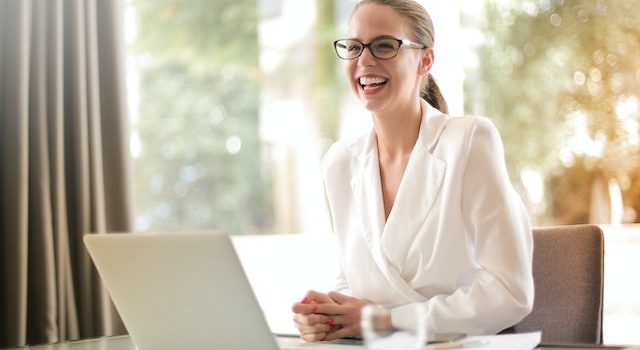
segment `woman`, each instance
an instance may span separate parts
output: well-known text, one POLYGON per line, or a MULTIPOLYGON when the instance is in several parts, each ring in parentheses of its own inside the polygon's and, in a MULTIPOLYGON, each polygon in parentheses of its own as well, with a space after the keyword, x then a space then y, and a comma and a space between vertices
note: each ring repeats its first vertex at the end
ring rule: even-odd
POLYGON ((338 238, 341 272, 336 291, 326 294, 310 291, 302 301, 293 305, 294 319, 303 339, 311 341, 361 336, 359 321, 362 307, 372 302, 392 309, 387 324, 400 328, 409 328, 415 323, 411 311, 417 302, 424 305, 430 333, 494 334, 513 325, 530 312, 533 301, 531 228, 525 209, 509 181, 499 134, 488 119, 480 117, 452 117, 447 115, 447 106, 429 72, 434 60, 432 22, 424 7, 410 0, 363 0, 356 5, 349 22, 349 39, 335 41, 336 54, 345 62, 346 77, 353 91, 365 108, 371 112, 374 126, 371 132, 353 141, 338 141, 325 155, 325 185, 335 230, 338 238))

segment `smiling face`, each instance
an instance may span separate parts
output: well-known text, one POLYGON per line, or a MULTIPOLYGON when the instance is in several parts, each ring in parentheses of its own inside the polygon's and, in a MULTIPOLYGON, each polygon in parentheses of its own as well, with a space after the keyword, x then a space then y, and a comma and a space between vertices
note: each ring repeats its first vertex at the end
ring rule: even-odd
MULTIPOLYGON (((345 61, 345 70, 350 86, 365 108, 377 114, 386 114, 392 111, 401 111, 418 102, 421 78, 428 73, 433 58, 431 49, 413 49, 402 45, 396 57, 384 60, 373 57, 369 49, 365 48, 359 58, 352 60, 345 61)), ((375 39, 383 37, 391 37, 415 41, 406 18, 387 5, 367 4, 359 7, 353 14, 349 22, 349 38, 357 39, 364 43, 369 43, 375 39)))

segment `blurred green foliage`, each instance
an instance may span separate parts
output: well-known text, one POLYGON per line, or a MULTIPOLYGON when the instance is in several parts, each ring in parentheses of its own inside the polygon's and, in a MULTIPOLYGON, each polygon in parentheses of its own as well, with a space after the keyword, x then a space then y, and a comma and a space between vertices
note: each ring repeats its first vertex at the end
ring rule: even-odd
POLYGON ((338 139, 338 133, 340 117, 340 104, 342 91, 338 88, 339 84, 337 71, 338 61, 333 50, 333 42, 336 37, 335 29, 336 27, 336 1, 316 0, 316 6, 318 13, 318 20, 315 26, 314 55, 314 68, 313 87, 314 107, 317 121, 319 126, 320 136, 323 140, 323 153, 334 142, 338 139))
MULTIPOLYGON (((140 135, 142 155, 136 159, 136 188, 138 227, 142 229, 218 229, 234 233, 269 231, 273 226, 273 204, 270 174, 258 134, 259 91, 267 83, 271 92, 282 95, 297 94, 310 101, 324 147, 337 138, 341 96, 346 93, 338 73, 338 63, 330 45, 336 34, 336 1, 315 0, 318 19, 312 40, 304 40, 287 50, 283 64, 267 76, 262 76, 258 64, 257 7, 256 0, 132 0, 137 12, 138 34, 135 49, 142 65, 140 87, 140 115, 136 126, 140 135)), ((524 189, 519 173, 526 168, 536 170, 545 179, 546 201, 542 208, 534 208, 538 223, 576 223, 590 221, 591 190, 595 181, 614 179, 620 184, 626 205, 640 214, 640 149, 637 141, 640 93, 640 14, 636 9, 640 1, 566 0, 514 0, 509 2, 485 0, 485 18, 465 18, 472 26, 480 26, 484 39, 478 53, 479 70, 468 71, 465 89, 466 112, 487 115, 495 121, 503 137, 511 178, 518 188, 524 189), (574 145, 576 139, 590 141, 581 148, 574 145)))
POLYGON ((272 227, 272 210, 270 172, 263 168, 262 151, 258 133, 259 82, 256 0, 132 0, 137 14, 138 37, 134 49, 141 65, 139 114, 136 127, 141 141, 141 154, 135 161, 138 230, 214 229, 232 233, 253 233, 267 231, 272 227))
POLYGON ((621 186, 626 205, 636 210, 635 220, 638 221, 640 202, 638 176, 640 165, 640 149, 637 141, 638 133, 640 90, 640 23, 639 1, 567 0, 516 0, 508 2, 485 1, 486 17, 482 24, 484 42, 479 51, 480 72, 466 82, 466 110, 491 116, 501 130, 512 179, 518 183, 520 171, 525 167, 536 169, 546 180, 546 193, 548 204, 540 222, 568 223, 589 221, 590 191, 596 178, 616 180, 621 186), (570 143, 584 136, 590 141, 581 148, 570 143), (623 110, 631 105, 629 112, 623 110))

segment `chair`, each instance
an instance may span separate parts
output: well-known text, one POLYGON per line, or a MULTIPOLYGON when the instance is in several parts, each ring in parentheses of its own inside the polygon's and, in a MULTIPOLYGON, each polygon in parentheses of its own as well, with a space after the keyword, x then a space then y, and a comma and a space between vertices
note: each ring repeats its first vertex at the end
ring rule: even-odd
POLYGON ((542 330, 542 343, 602 343, 603 288, 604 274, 604 241, 602 229, 596 225, 569 225, 537 228, 533 230, 534 253, 533 258, 533 274, 535 289, 535 298, 532 312, 514 327, 516 333, 542 330))

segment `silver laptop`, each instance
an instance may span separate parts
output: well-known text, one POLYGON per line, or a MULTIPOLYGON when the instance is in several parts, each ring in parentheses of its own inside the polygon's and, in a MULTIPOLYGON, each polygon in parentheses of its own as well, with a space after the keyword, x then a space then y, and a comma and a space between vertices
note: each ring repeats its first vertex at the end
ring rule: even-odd
POLYGON ((221 234, 203 233, 174 233, 170 234, 112 234, 84 235, 84 242, 135 344, 141 350, 180 349, 278 349, 278 342, 270 330, 243 270, 229 237, 221 234))

